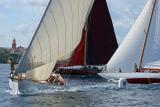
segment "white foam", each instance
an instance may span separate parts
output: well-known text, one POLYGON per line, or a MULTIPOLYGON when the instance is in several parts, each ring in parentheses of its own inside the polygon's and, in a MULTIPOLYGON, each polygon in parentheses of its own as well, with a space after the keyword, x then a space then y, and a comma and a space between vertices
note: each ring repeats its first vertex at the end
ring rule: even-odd
POLYGON ((5 92, 15 96, 20 95, 23 93, 17 92, 12 91, 14 90, 6 90, 5 92))

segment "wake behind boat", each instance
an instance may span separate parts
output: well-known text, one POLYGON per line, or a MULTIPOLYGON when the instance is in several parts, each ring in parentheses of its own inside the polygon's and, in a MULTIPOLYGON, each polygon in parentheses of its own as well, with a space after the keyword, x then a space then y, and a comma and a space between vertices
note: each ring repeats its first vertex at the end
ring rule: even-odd
POLYGON ((160 39, 160 17, 160 10, 159 6, 160 2, 159 0, 148 0, 148 1, 135 23, 123 41, 120 46, 110 60, 103 71, 103 73, 99 73, 99 75, 107 79, 111 78, 114 79, 118 79, 122 78, 126 79, 130 83, 160 83, 160 62, 159 64, 160 58, 160 47, 159 43, 160 39))

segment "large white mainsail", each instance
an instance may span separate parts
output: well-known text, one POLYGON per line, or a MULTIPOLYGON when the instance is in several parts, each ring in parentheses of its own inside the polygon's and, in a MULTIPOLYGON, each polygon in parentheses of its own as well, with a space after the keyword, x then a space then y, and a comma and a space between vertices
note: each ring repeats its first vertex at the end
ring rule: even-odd
POLYGON ((123 41, 120 46, 110 60, 106 66, 107 70, 107 72, 133 72, 135 68, 135 66, 140 66, 140 60, 142 56, 141 57, 143 48, 146 36, 147 31, 148 33, 148 27, 149 29, 151 19, 153 14, 152 14, 154 9, 156 0, 148 0, 148 1, 143 10, 141 13, 133 26, 123 41))
POLYGON ((35 34, 30 44, 28 49, 16 70, 17 73, 23 73, 27 72, 27 78, 31 79, 32 80, 44 80, 48 79, 52 71, 57 60, 68 58, 69 58, 72 52, 76 47, 80 41, 82 33, 82 31, 84 27, 94 0, 50 0, 50 1, 46 10, 39 25, 35 34))
POLYGON ((160 9, 159 5, 160 1, 158 0, 156 0, 157 4, 156 2, 155 7, 153 14, 150 26, 149 27, 148 35, 147 38, 143 56, 142 55, 142 60, 141 67, 147 69, 147 68, 150 69, 157 69, 157 70, 159 69, 160 71, 160 42, 159 44, 160 40, 160 9))

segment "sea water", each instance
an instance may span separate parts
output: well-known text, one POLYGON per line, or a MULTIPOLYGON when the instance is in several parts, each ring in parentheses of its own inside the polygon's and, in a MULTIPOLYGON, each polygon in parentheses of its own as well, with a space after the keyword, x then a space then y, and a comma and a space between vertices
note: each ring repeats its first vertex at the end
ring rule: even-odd
POLYGON ((12 94, 12 92, 9 88, 8 81, 8 75, 10 71, 9 69, 9 65, 0 65, 0 107, 160 107, 160 84, 140 85, 129 85, 124 89, 120 89, 118 88, 116 83, 110 83, 106 80, 98 76, 67 76, 65 77, 66 83, 66 85, 62 87, 56 86, 50 86, 49 88, 45 88, 41 87, 36 90, 33 91, 35 92, 25 94, 17 95, 12 94))

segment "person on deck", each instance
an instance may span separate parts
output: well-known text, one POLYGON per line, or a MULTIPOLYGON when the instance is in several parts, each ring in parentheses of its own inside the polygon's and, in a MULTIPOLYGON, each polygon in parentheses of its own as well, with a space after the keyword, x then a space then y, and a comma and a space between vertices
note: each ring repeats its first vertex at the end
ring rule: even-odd
POLYGON ((13 59, 14 58, 9 58, 8 63, 10 64, 10 68, 11 70, 10 75, 13 76, 15 75, 16 63, 13 59))

